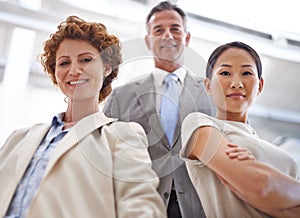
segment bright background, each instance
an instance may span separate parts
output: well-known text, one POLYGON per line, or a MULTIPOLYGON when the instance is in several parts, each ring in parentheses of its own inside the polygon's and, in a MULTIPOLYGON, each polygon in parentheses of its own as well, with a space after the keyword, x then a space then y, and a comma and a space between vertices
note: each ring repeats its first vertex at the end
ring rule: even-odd
MULTIPOLYGON (((54 115, 65 110, 66 106, 59 91, 53 87, 50 81, 44 74, 40 65, 37 61, 37 56, 41 53, 43 41, 55 30, 57 25, 69 15, 77 15, 89 21, 99 21, 105 24, 110 32, 119 36, 123 44, 124 62, 121 66, 119 78, 114 83, 114 87, 122 84, 142 74, 151 72, 153 64, 143 40, 145 33, 145 17, 151 7, 159 2, 150 0, 18 0, 0 0, 0 148, 8 136, 14 129, 29 126, 37 122, 50 122, 54 115)), ((261 137, 271 141, 291 142, 300 146, 300 103, 298 95, 300 91, 299 79, 300 59, 300 30, 299 23, 300 17, 296 0, 275 1, 263 0, 242 1, 234 0, 212 0, 208 1, 196 0, 179 0, 175 2, 189 14, 188 28, 192 35, 192 39, 186 60, 188 67, 196 74, 204 76, 204 64, 212 50, 222 43, 238 40, 248 43, 256 49, 262 57, 265 82, 265 89, 251 112, 250 121, 261 137)))

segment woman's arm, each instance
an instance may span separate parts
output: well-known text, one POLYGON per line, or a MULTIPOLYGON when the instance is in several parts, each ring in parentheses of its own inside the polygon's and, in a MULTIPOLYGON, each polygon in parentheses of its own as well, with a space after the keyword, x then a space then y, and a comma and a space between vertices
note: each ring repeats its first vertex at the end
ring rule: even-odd
POLYGON ((273 215, 278 215, 284 210, 291 208, 298 212, 294 207, 298 207, 300 212, 300 183, 294 179, 282 173, 271 166, 255 161, 251 159, 240 161, 236 158, 230 158, 225 152, 229 143, 217 129, 209 126, 205 126, 197 129, 192 135, 189 141, 187 150, 189 158, 193 159, 197 159, 204 163, 222 178, 232 189, 237 195, 254 207, 273 215))

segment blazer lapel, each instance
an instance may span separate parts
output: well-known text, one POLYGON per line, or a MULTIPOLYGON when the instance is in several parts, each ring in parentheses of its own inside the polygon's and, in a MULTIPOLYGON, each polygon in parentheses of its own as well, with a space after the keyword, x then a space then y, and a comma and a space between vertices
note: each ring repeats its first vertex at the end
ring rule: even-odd
POLYGON ((52 155, 49 161, 45 174, 45 176, 49 173, 55 164, 59 159, 62 155, 63 155, 70 149, 74 146, 78 144, 81 140, 93 131, 98 128, 106 124, 116 121, 118 119, 112 118, 107 118, 103 113, 99 112, 91 115, 81 120, 74 126, 73 126, 69 132, 62 140, 58 145, 56 149, 52 155))
POLYGON ((155 106, 156 104, 156 100, 154 84, 152 83, 154 83, 152 74, 148 76, 143 80, 136 83, 136 95, 143 111, 148 120, 152 114, 156 112, 155 106))
POLYGON ((14 178, 9 181, 5 183, 7 183, 4 189, 1 189, 1 195, 2 199, 0 199, 0 215, 4 215, 5 212, 9 205, 11 199, 14 193, 17 186, 28 166, 28 164, 31 160, 37 148, 40 144, 50 127, 50 124, 37 124, 32 126, 26 136, 18 145, 15 149, 11 156, 7 160, 12 166, 6 174, 7 177, 2 180, 2 186, 8 178, 14 178))
POLYGON ((180 98, 180 115, 178 119, 174 135, 174 138, 173 143, 176 143, 180 135, 181 129, 181 124, 183 120, 188 114, 192 112, 197 111, 197 99, 204 90, 201 87, 201 79, 199 78, 194 78, 189 74, 191 73, 187 73, 186 76, 182 92, 180 98))
POLYGON ((18 156, 16 166, 16 173, 20 178, 18 178, 18 182, 19 181, 21 177, 25 171, 28 165, 28 164, 31 160, 37 148, 40 144, 50 127, 50 124, 38 124, 33 126, 29 132, 26 137, 27 138, 23 140, 18 147, 19 147, 18 156))
POLYGON ((136 91, 136 95, 144 113, 149 123, 151 130, 150 134, 149 132, 147 137, 155 137, 155 136, 159 138, 167 148, 169 148, 169 144, 160 121, 160 115, 158 111, 157 113, 156 106, 156 96, 162 94, 155 91, 154 83, 154 79, 152 74, 148 75, 144 80, 137 82, 136 91))

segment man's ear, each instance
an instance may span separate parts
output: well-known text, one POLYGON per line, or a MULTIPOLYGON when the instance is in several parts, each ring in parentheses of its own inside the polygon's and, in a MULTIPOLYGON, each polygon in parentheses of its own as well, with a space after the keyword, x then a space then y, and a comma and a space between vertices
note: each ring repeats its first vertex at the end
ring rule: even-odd
POLYGON ((261 76, 259 83, 259 85, 257 95, 258 95, 262 92, 264 84, 264 80, 261 76))
POLYGON ((151 38, 149 35, 145 35, 145 38, 144 36, 145 43, 148 49, 151 50, 150 42, 151 38))
POLYGON ((191 36, 190 32, 187 31, 185 41, 185 46, 188 46, 190 41, 191 36))
POLYGON ((206 78, 205 77, 204 82, 205 88, 207 93, 210 95, 212 95, 211 89, 210 85, 211 87, 211 83, 210 79, 206 78))

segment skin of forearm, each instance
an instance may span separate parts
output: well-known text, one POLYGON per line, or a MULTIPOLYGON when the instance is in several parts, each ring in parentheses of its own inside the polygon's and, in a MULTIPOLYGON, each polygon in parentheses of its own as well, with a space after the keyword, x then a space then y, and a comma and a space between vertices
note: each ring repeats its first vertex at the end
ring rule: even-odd
POLYGON ((210 127, 201 127, 196 130, 190 140, 189 143, 191 147, 188 150, 190 158, 197 159, 204 163, 216 173, 226 180, 228 184, 236 189, 236 191, 242 194, 247 202, 257 208, 263 208, 267 210, 274 210, 291 208, 300 205, 300 187, 299 182, 268 165, 254 160, 247 160, 241 161, 227 157, 224 151, 226 150, 229 143, 217 129, 210 127))
POLYGON ((275 217, 282 218, 280 217, 285 218, 298 218, 300 213, 300 206, 296 206, 298 207, 289 208, 282 210, 279 211, 278 216, 276 214, 275 217))
POLYGON ((242 197, 246 201, 252 205, 257 208, 263 209, 264 211, 269 210, 281 210, 298 206, 300 205, 300 187, 298 182, 292 178, 280 172, 273 168, 268 165, 255 161, 250 160, 244 168, 244 172, 242 172, 242 177, 247 179, 251 184, 248 186, 245 183, 242 187, 237 183, 240 181, 233 180, 226 175, 221 175, 235 190, 234 192, 242 197), (244 187, 251 187, 248 190, 244 187))
POLYGON ((299 217, 300 211, 300 206, 296 206, 296 207, 282 209, 266 207, 262 204, 254 205, 250 203, 251 199, 244 195, 246 194, 240 192, 228 183, 225 179, 220 176, 218 176, 224 185, 225 185, 241 199, 246 202, 248 203, 255 208, 262 211, 267 214, 271 215, 272 217, 285 218, 294 218, 299 217))

